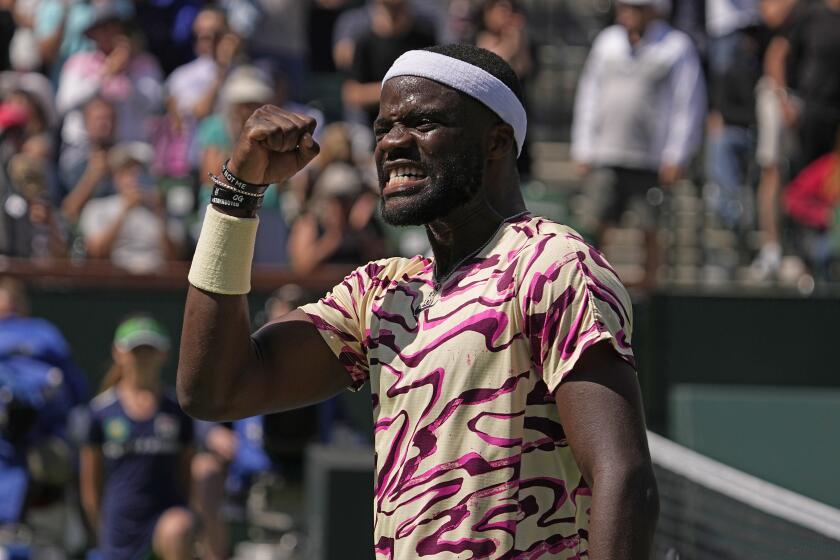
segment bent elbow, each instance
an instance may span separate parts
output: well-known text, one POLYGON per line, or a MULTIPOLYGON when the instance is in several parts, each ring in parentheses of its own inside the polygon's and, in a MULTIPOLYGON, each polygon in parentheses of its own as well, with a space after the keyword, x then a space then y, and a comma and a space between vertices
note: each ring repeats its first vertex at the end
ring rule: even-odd
POLYGON ((187 373, 179 369, 177 374, 176 393, 179 405, 183 411, 194 419, 213 422, 226 420, 228 415, 228 405, 220 399, 207 394, 194 385, 184 381, 188 377, 187 373))

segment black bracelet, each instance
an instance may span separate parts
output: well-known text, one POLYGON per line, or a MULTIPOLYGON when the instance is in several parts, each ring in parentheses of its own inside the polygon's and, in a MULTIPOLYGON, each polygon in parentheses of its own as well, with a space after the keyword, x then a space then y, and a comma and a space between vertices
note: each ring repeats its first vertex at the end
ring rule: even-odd
POLYGON ((247 190, 252 189, 250 190, 265 191, 269 186, 269 184, 256 184, 245 182, 234 175, 228 168, 228 164, 229 160, 228 160, 222 164, 222 175, 226 181, 227 181, 233 186, 240 189, 247 190))
POLYGON ((208 173, 208 178, 216 185, 223 188, 242 195, 250 197, 256 197, 260 198, 264 196, 264 193, 256 193, 252 192, 244 191, 233 186, 225 182, 220 178, 216 176, 211 173, 208 173))
POLYGON ((216 185, 213 189, 210 201, 213 205, 225 208, 240 209, 256 212, 262 205, 262 197, 251 197, 240 194, 228 188, 216 185))

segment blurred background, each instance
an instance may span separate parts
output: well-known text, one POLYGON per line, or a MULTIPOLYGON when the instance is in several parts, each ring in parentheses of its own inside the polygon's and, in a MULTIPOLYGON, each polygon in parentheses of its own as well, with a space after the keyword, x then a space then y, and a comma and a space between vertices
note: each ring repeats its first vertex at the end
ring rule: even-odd
MULTIPOLYGON (((189 263, 209 196, 208 171, 218 173, 249 113, 266 102, 315 117, 322 153, 305 170, 266 195, 256 247, 251 306, 254 329, 321 295, 357 265, 389 255, 413 255, 429 251, 423 228, 391 228, 379 220, 371 125, 384 72, 401 52, 440 43, 467 42, 490 49, 509 61, 524 83, 529 117, 528 139, 519 166, 528 209, 576 228, 604 252, 634 296, 634 345, 650 430, 667 438, 653 447, 664 498, 656 558, 840 558, 840 365, 835 351, 840 295, 840 1, 826 0, 284 0, 0 0, 0 558, 95 558, 96 544, 79 452, 94 444, 89 420, 101 411, 89 400, 115 382, 106 375, 120 363, 118 325, 137 312, 152 319, 167 340, 154 371, 162 386, 172 386, 189 263)), ((179 443, 192 462, 189 497, 195 515, 218 539, 198 538, 199 558, 370 558, 372 442, 369 394, 362 391, 307 409, 229 424, 195 427, 193 439, 179 443)))

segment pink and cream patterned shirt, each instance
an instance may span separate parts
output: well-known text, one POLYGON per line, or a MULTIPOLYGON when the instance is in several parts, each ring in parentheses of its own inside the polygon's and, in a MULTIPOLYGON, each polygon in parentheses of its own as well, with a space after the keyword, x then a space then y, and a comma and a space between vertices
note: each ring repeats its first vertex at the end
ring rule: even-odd
POLYGON ((302 307, 359 387, 366 379, 371 383, 375 432, 375 544, 377 559, 574 559, 587 557, 587 534, 591 493, 571 455, 552 394, 588 346, 608 340, 619 355, 632 364, 631 335, 632 309, 628 295, 610 265, 571 228, 528 214, 507 221, 481 252, 458 267, 435 291, 434 261, 423 257, 386 259, 361 266, 319 302, 302 307))

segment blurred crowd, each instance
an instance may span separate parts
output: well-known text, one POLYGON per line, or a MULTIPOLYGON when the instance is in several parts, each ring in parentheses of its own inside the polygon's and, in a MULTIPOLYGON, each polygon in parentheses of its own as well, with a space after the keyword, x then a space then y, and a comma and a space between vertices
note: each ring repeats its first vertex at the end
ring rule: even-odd
MULTIPOLYGON (((302 409, 222 423, 195 421, 182 411, 172 389, 164 384, 163 369, 172 348, 169 332, 157 319, 142 313, 130 314, 116 325, 111 343, 111 363, 97 388, 90 388, 90 378, 76 366, 68 342, 52 323, 30 315, 24 284, 9 277, 0 277, 0 558, 61 558, 116 559, 159 558, 163 560, 222 559, 231 557, 231 526, 273 531, 272 535, 294 534, 300 521, 273 511, 267 495, 288 483, 301 485, 304 450, 308 444, 360 446, 370 438, 358 433, 338 399, 302 409), (271 522, 259 521, 268 514, 271 522)), ((257 318, 262 323, 272 322, 309 300, 306 292, 291 283, 274 292, 257 318)))
POLYGON ((254 262, 287 265, 302 275, 323 263, 360 263, 400 249, 386 237, 377 214, 376 172, 372 162, 373 135, 369 128, 378 108, 379 82, 390 65, 402 52, 446 41, 475 41, 509 59, 525 78, 534 66, 521 11, 512 3, 504 1, 311 0, 225 0, 215 3, 193 0, 158 2, 142 0, 13 0, 0 3, 0 254, 31 259, 80 262, 100 258, 133 273, 153 273, 169 261, 190 259, 210 192, 209 172, 218 173, 248 115, 266 102, 315 117, 323 152, 304 172, 269 192, 261 211, 261 225, 254 262))
POLYGON ((675 183, 686 177, 703 186, 703 204, 713 214, 716 227, 736 233, 740 246, 755 255, 749 271, 752 281, 777 280, 785 253, 799 259, 804 272, 819 281, 837 279, 836 262, 840 252, 838 210, 840 199, 840 3, 836 0, 691 0, 671 3, 667 0, 623 0, 615 6, 615 23, 596 36, 579 80, 574 110, 571 153, 582 175, 587 217, 593 221, 594 238, 599 241, 629 213, 645 235, 645 284, 653 285, 660 262, 659 237, 661 211, 666 208, 675 183), (747 243, 755 231, 760 235, 759 243, 747 243))
MULTIPOLYGON (((355 264, 390 254, 424 251, 423 242, 385 227, 379 221, 370 124, 376 113, 380 80, 393 60, 407 50, 444 42, 470 42, 497 52, 515 68, 529 92, 540 71, 539 39, 529 32, 525 14, 542 3, 510 0, 223 0, 214 4, 198 0, 5 0, 0 6, 0 255, 55 261, 103 259, 134 273, 155 272, 167 261, 190 259, 210 190, 207 172, 218 172, 250 111, 267 102, 315 117, 323 152, 305 171, 271 191, 263 206, 255 262, 288 265, 303 275, 323 263, 355 264)), ((747 247, 755 280, 774 280, 787 253, 800 256, 815 278, 830 280, 839 244, 835 216, 840 196, 837 127, 840 116, 839 39, 840 5, 833 0, 628 0, 613 4, 581 70, 571 124, 571 156, 578 165, 589 224, 578 224, 599 244, 629 213, 645 234, 645 283, 652 286, 661 262, 657 232, 673 185, 686 178, 703 187, 703 199, 721 227, 746 236, 758 231, 761 241, 747 247)), ((526 181, 532 168, 530 140, 520 159, 520 172, 526 181)))

